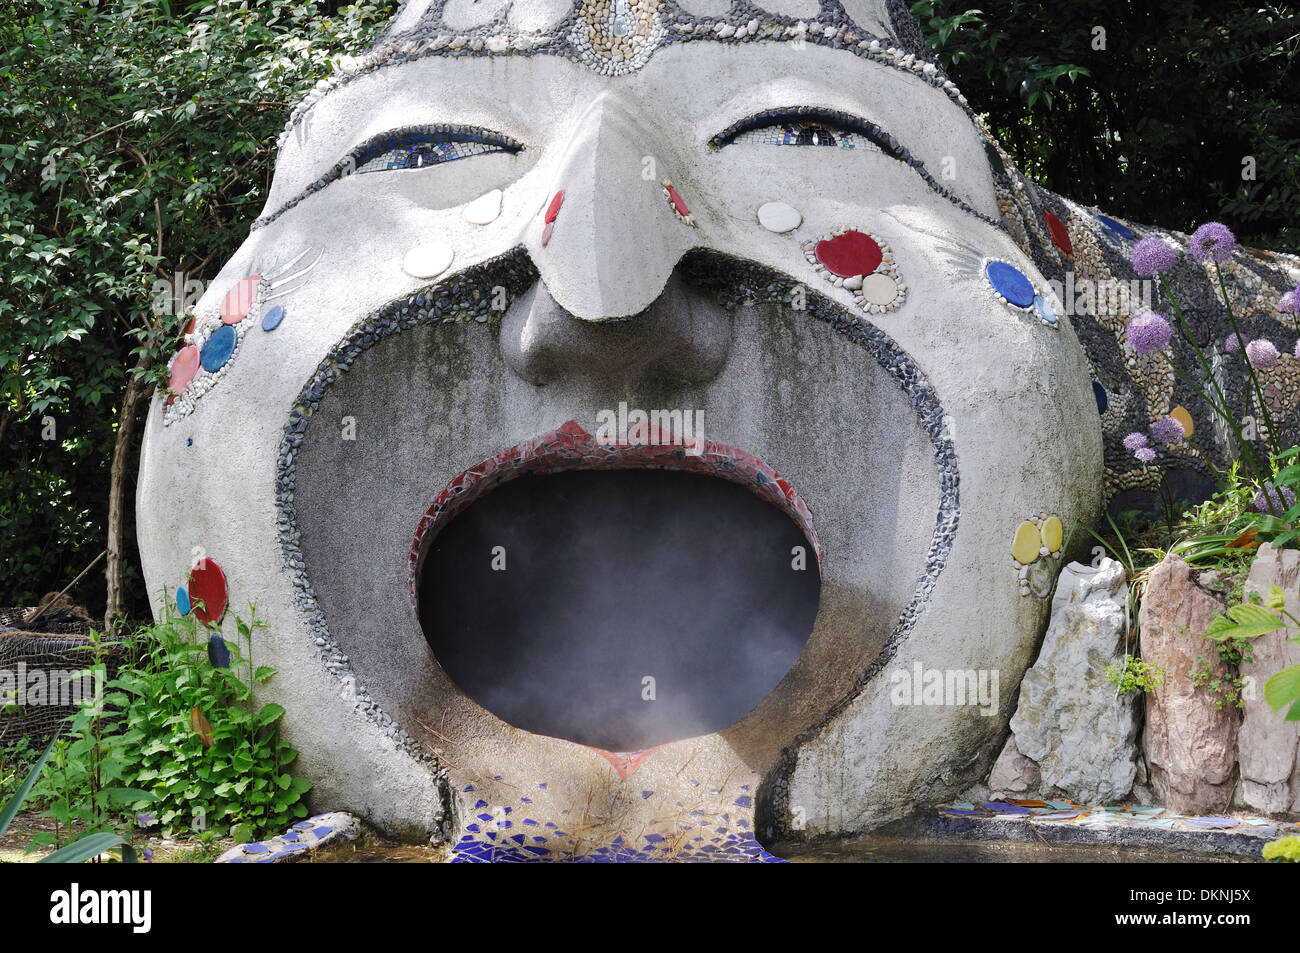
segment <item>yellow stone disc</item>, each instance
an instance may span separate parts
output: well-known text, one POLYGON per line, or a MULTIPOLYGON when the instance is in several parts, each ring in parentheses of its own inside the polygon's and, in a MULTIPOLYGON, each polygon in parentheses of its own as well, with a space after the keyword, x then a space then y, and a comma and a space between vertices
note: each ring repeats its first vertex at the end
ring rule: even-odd
POLYGON ((1052 554, 1060 550, 1063 540, 1063 528, 1060 519, 1053 516, 1045 520, 1041 531, 1042 543, 1052 554))
POLYGON ((1182 426, 1185 432, 1185 437, 1190 438, 1194 431, 1194 424, 1191 416, 1184 406, 1179 405, 1172 410, 1169 416, 1178 421, 1182 426))
POLYGON ((1038 558, 1042 543, 1038 527, 1031 521, 1026 520, 1020 524, 1015 535, 1012 552, 1015 559, 1022 564, 1030 564, 1038 558))

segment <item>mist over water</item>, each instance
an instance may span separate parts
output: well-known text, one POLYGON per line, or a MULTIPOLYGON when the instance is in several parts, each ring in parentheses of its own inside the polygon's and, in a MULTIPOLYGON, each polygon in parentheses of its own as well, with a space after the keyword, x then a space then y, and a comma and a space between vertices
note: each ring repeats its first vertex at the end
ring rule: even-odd
POLYGON ((522 476, 497 488, 455 517, 430 544, 419 586, 421 625, 437 660, 456 684, 485 708, 519 728, 616 751, 630 751, 725 728, 747 713, 790 669, 810 635, 818 605, 820 578, 813 549, 791 518, 737 485, 710 476, 659 470, 587 471, 522 476), (804 547, 806 570, 792 569, 792 548, 804 547), (504 546, 505 571, 493 570, 493 549, 504 546), (643 698, 646 676, 654 679, 654 701, 643 698))

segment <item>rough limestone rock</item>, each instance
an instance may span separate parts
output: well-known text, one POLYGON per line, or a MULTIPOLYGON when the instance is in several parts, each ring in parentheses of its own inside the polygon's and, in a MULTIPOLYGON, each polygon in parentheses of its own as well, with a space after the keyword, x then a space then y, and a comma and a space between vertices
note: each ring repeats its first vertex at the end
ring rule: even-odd
POLYGON ((1075 563, 1061 578, 1063 586, 1070 586, 1070 595, 1054 611, 1039 658, 1023 678, 1018 708, 1010 723, 1018 751, 1038 764, 1044 784, 1058 787, 1083 802, 1111 802, 1130 792, 1136 772, 1135 759, 1138 724, 1135 699, 1117 696, 1114 688, 1104 677, 1105 669, 1119 654, 1125 629, 1126 574, 1119 563, 1106 559, 1094 573, 1075 563))
POLYGON ((1019 752, 1014 735, 1008 740, 1001 754, 995 763, 988 780, 988 789, 996 794, 1021 794, 1037 790, 1041 780, 1041 773, 1036 763, 1019 752))
MULTIPOLYGON (((1271 675, 1283 668, 1300 662, 1300 645, 1290 641, 1298 635, 1295 626, 1257 638, 1253 643, 1253 663, 1241 666, 1242 675, 1253 676, 1253 688, 1245 691, 1245 708, 1238 739, 1238 756, 1242 785, 1242 798, 1249 807, 1268 813, 1300 812, 1300 722, 1285 721, 1285 710, 1276 713, 1264 698, 1264 685, 1271 675)), ((1279 585, 1286 592, 1286 609, 1300 619, 1300 600, 1296 584, 1300 577, 1300 551, 1292 549, 1275 550, 1267 543, 1260 547, 1246 584, 1246 593, 1257 592, 1266 598, 1271 585, 1279 585)))
POLYGON ((1225 608, 1219 599, 1199 587, 1191 578, 1188 565, 1176 556, 1168 556, 1150 575, 1140 615, 1140 636, 1144 660, 1165 670, 1163 687, 1146 694, 1145 752, 1157 798, 1170 810, 1187 813, 1211 813, 1227 809, 1235 783, 1238 715, 1230 706, 1216 711, 1212 694, 1193 685, 1192 676, 1199 655, 1205 655, 1215 673, 1226 676, 1228 670, 1203 637, 1214 615, 1225 608))

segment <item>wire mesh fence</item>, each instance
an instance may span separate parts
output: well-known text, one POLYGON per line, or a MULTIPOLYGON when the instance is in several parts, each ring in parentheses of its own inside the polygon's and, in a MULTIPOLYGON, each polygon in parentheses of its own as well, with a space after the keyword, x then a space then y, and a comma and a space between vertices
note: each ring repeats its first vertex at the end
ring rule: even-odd
MULTIPOLYGON (((90 648, 91 622, 73 611, 61 609, 48 612, 31 622, 35 608, 0 608, 0 748, 12 746, 26 736, 34 746, 42 747, 66 726, 66 720, 81 704, 102 698, 103 686, 98 678, 85 674, 94 661, 90 648)), ((111 641, 103 646, 107 678, 111 679, 128 653, 126 644, 111 641)))

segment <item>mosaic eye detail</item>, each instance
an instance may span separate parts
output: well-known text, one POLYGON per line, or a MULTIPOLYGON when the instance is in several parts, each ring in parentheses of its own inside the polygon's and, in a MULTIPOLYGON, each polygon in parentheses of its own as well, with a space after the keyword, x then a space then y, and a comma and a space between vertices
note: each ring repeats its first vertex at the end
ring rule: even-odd
POLYGON ((901 161, 907 161, 905 154, 898 142, 873 123, 847 113, 808 107, 798 107, 763 111, 737 122, 712 138, 709 144, 715 149, 742 143, 784 146, 837 148, 885 154, 901 161))
POLYGON ((807 121, 768 125, 742 133, 732 141, 736 143, 757 143, 780 146, 816 146, 879 152, 884 151, 875 142, 860 134, 849 130, 839 129, 819 121, 807 121))
POLYGON ((517 154, 524 148, 521 144, 498 133, 473 127, 439 125, 401 130, 383 134, 363 144, 353 151, 352 158, 357 173, 364 173, 424 168, 475 156, 501 153, 517 154))

